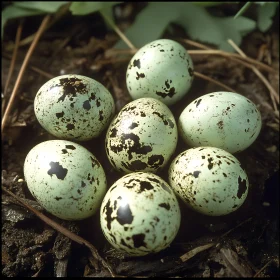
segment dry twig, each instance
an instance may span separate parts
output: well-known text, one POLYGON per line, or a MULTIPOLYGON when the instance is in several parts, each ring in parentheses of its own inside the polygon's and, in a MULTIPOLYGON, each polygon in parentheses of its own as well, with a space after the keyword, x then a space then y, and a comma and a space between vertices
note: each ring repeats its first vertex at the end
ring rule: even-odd
MULTIPOLYGON (((45 29, 46 30, 50 28, 51 27, 66 14, 68 13, 71 3, 70 1, 67 5, 63 5, 53 16, 51 21, 48 23, 45 29)), ((23 46, 27 45, 33 41, 36 35, 36 33, 24 38, 21 42, 20 40, 19 45, 20 47, 23 46)), ((9 51, 13 50, 14 46, 15 45, 10 45, 4 50, 9 51)))
MULTIPOLYGON (((49 79, 54 78, 55 76, 40 69, 36 67, 31 65, 30 63, 27 67, 28 68, 29 68, 35 72, 40 74, 45 77, 49 79)), ((3 53, 2 56, 8 59, 11 59, 12 58, 9 54, 3 53)))
MULTIPOLYGON (((17 29, 16 37, 15 41, 15 45, 13 53, 9 70, 5 86, 4 91, 4 97, 8 96, 7 95, 7 92, 10 82, 14 68, 17 55, 19 44, 22 32, 24 20, 21 20, 19 25, 17 29)), ((4 98, 2 105, 2 113, 4 110, 5 106, 5 102, 6 100, 4 98)))
POLYGON ((67 229, 52 220, 31 206, 26 203, 20 198, 16 196, 16 195, 9 191, 4 187, 2 185, 2 190, 17 200, 22 205, 26 208, 32 212, 39 218, 53 228, 69 238, 74 241, 80 244, 80 245, 84 245, 89 248, 93 256, 99 261, 103 264, 103 266, 107 268, 111 274, 111 276, 115 277, 116 276, 113 271, 113 270, 109 264, 100 256, 97 250, 91 243, 79 236, 73 233, 67 229))
POLYGON ((109 17, 104 13, 102 13, 102 15, 107 22, 114 30, 119 36, 128 46, 131 49, 136 49, 134 45, 131 42, 125 35, 118 27, 117 25, 113 23, 109 17))
POLYGON ((269 261, 252 277, 255 278, 259 276, 261 272, 263 272, 274 260, 273 259, 269 261))
MULTIPOLYGON (((270 92, 270 96, 273 104, 274 110, 277 111, 277 106, 276 101, 279 105, 279 97, 277 93, 260 71, 255 67, 253 65, 252 69, 253 71, 265 85, 269 91, 270 92)), ((243 57, 247 57, 245 53, 230 39, 228 41, 231 46, 243 57)))
POLYGON ((194 71, 194 74, 195 76, 205 80, 209 81, 218 85, 231 92, 234 92, 234 90, 226 85, 220 82, 213 79, 212 78, 205 75, 201 73, 194 71))
POLYGON ((210 243, 205 245, 199 246, 189 251, 180 257, 181 261, 184 262, 185 262, 196 255, 197 254, 210 248, 214 246, 216 244, 214 243, 210 243))
POLYGON ((251 58, 247 57, 246 58, 239 55, 239 54, 224 52, 226 51, 216 50, 190 50, 187 52, 191 55, 219 55, 233 59, 239 60, 238 61, 239 63, 244 62, 244 61, 251 64, 246 64, 251 66, 249 67, 252 68, 253 67, 252 64, 257 66, 268 72, 272 73, 276 73, 276 71, 272 68, 269 66, 251 58))
POLYGON ((44 31, 46 26, 48 23, 50 19, 50 15, 46 15, 43 20, 29 49, 27 53, 23 62, 16 81, 10 98, 7 107, 3 116, 2 123, 1 132, 3 133, 7 120, 9 114, 11 110, 17 91, 25 70, 32 54, 40 38, 44 31))
POLYGON ((184 262, 185 262, 196 255, 197 254, 210 248, 216 245, 216 247, 218 247, 222 238, 223 238, 233 231, 235 230, 244 224, 252 220, 253 217, 251 217, 246 220, 240 223, 236 226, 228 231, 222 235, 218 237, 216 242, 210 243, 205 245, 199 246, 189 251, 180 257, 180 259, 184 262))

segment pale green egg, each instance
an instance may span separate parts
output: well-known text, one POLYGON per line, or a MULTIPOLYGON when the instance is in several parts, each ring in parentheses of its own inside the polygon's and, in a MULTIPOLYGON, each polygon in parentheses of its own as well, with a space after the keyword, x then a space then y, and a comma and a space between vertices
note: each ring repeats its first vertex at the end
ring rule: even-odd
POLYGON ((56 77, 48 81, 41 87, 36 95, 34 102, 34 106, 35 114, 42 127, 55 136, 62 139, 74 140, 88 140, 99 136, 102 132, 109 124, 115 112, 115 107, 113 98, 109 91, 100 83, 88 77, 74 74, 69 74, 56 77))
POLYGON ((153 98, 141 98, 128 103, 119 113, 109 126, 106 137, 105 145, 108 158, 115 169, 126 173, 138 171, 155 172, 164 167, 168 162, 176 147, 178 136, 177 126, 173 115, 167 106, 160 101, 153 98))
POLYGON ((179 132, 184 141, 191 147, 208 146, 217 147, 225 150, 231 153, 234 153, 242 151, 249 147, 256 139, 260 132, 262 124, 260 113, 255 104, 247 98, 239 94, 231 92, 214 92, 202 96, 196 99, 187 106, 180 115, 178 124, 179 132))
POLYGON ((135 99, 146 97, 152 97, 157 99, 169 106, 176 103, 186 95, 192 85, 193 77, 193 63, 191 58, 184 47, 175 41, 167 39, 160 39, 149 43, 141 48, 137 52, 131 59, 127 69, 126 78, 126 82, 128 90, 132 98, 135 99))
POLYGON ((170 185, 177 195, 192 209, 203 214, 213 216, 220 216, 228 214, 238 209, 244 202, 247 196, 249 187, 249 183, 247 175, 245 171, 241 166, 240 162, 231 154, 221 149, 213 147, 195 147, 187 150, 178 155, 171 164, 169 170, 169 181, 170 185))
POLYGON ((100 220, 102 230, 106 238, 112 246, 121 251, 134 256, 141 256, 158 252, 169 246, 176 236, 180 226, 181 217, 179 205, 175 195, 169 185, 158 176, 151 173, 136 172, 127 175, 121 178, 113 184, 104 197, 100 210, 100 220))
POLYGON ((50 213, 62 219, 69 220, 79 220, 87 218, 96 213, 100 206, 103 198, 106 192, 106 177, 103 168, 95 156, 82 146, 72 142, 64 140, 50 140, 39 144, 32 148, 26 157, 24 164, 24 176, 29 190, 36 200, 50 213))

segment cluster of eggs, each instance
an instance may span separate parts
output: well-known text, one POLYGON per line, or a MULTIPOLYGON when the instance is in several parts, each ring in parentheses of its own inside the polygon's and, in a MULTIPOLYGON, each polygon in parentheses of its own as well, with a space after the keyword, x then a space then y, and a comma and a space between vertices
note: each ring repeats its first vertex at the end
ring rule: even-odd
POLYGON ((248 178, 240 163, 232 154, 244 150, 252 144, 259 134, 261 127, 261 116, 255 105, 250 100, 239 94, 230 92, 217 92, 204 95, 190 103, 182 112, 177 123, 168 106, 174 104, 184 97, 190 88, 193 80, 193 65, 191 59, 183 46, 172 40, 161 39, 150 43, 139 50, 131 60, 127 68, 126 81, 129 93, 134 100, 123 107, 116 116, 113 97, 103 85, 90 78, 79 75, 64 75, 51 79, 40 88, 35 98, 34 105, 35 114, 40 124, 50 133, 61 139, 47 141, 37 145, 28 153, 24 165, 24 174, 29 190, 35 198, 46 210, 60 218, 68 220, 80 220, 91 216, 100 209, 101 228, 107 240, 116 248, 132 255, 139 256, 157 252, 167 247, 174 239, 180 227, 181 215, 177 199, 182 199, 191 209, 210 216, 226 215, 240 207, 246 198, 249 185, 248 178), (98 136, 107 128, 105 143, 106 154, 114 169, 127 174, 118 180, 108 189, 104 170, 97 158, 81 145, 69 140, 85 141, 98 136), (166 167, 177 146, 178 133, 190 148, 178 155, 170 164, 168 172, 169 184, 154 173, 166 167))

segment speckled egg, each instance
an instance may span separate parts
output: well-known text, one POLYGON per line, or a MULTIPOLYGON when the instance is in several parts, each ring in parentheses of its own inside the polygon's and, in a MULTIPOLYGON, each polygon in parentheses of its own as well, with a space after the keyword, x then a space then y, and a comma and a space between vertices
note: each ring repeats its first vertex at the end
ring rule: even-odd
POLYGON ((126 82, 128 90, 133 99, 136 99, 144 97, 152 97, 157 99, 168 105, 172 105, 181 99, 187 93, 191 86, 193 79, 193 63, 190 56, 182 45, 172 40, 166 39, 159 39, 148 44, 138 50, 129 63, 126 75, 126 82))
POLYGON ((110 125, 107 133, 105 142, 107 155, 111 163, 117 170, 128 173, 135 171, 155 172, 165 166, 171 156, 175 150, 177 143, 178 135, 177 126, 173 115, 167 106, 158 100, 151 98, 142 98, 128 103, 119 113, 110 125))
POLYGON ((121 178, 113 184, 104 197, 100 210, 100 218, 102 230, 106 238, 111 244, 115 248, 134 256, 141 256, 158 252, 166 248, 174 239, 179 229, 181 216, 179 206, 175 195, 169 185, 157 175, 150 173, 137 172, 129 174, 121 178))
POLYGON ((95 213, 100 206, 103 198, 106 192, 106 179, 104 171, 101 165, 94 155, 82 146, 72 142, 64 140, 50 140, 39 144, 32 148, 26 157, 24 164, 24 175, 29 190, 36 200, 49 212, 62 219, 69 220, 80 220, 89 217, 95 213))
POLYGON ((100 83, 88 77, 73 74, 69 74, 56 77, 48 81, 40 88, 36 95, 34 102, 34 108, 37 119, 44 129, 58 138, 71 140, 72 139, 83 141, 99 136, 104 129, 108 126, 115 112, 115 107, 113 98, 109 91, 100 83))
POLYGON ((186 150, 177 156, 173 161, 169 169, 169 181, 170 185, 179 197, 192 209, 203 214, 213 216, 219 216, 228 214, 238 209, 243 203, 247 197, 249 185, 248 178, 239 161, 231 154, 221 149, 213 147, 198 147, 186 150))
POLYGON ((184 109, 179 118, 178 126, 180 134, 186 143, 191 147, 206 146, 211 146, 220 148, 232 153, 240 152, 250 146, 256 139, 260 132, 262 123, 260 113, 255 104, 247 98, 239 94, 231 92, 214 92, 202 96, 193 101, 184 109))

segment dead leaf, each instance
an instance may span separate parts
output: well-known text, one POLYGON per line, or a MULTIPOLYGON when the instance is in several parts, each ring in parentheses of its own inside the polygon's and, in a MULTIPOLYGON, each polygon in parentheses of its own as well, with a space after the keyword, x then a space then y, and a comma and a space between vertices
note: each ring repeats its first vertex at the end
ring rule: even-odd
POLYGON ((232 250, 227 248, 222 248, 217 254, 215 258, 216 262, 223 266, 216 274, 215 272, 215 277, 251 277, 253 276, 253 272, 251 268, 244 260, 240 258, 238 254, 232 250))

